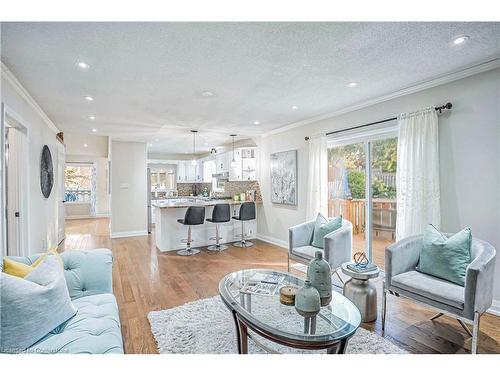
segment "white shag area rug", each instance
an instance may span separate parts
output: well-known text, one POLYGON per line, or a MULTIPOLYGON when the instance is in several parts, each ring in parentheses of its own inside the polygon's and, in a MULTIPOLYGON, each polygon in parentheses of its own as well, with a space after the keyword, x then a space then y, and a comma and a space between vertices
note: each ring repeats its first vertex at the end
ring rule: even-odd
MULTIPOLYGON (((153 334, 157 343, 158 349, 161 354, 237 354, 237 343, 234 320, 231 313, 218 296, 192 302, 170 309, 150 312, 148 316, 153 334)), ((347 354, 404 354, 408 353, 382 337, 360 327, 349 341, 347 349, 347 354)), ((284 353, 298 354, 307 353, 319 353, 327 351, 309 351, 293 349, 276 344, 254 334, 264 344, 274 350, 284 353)), ((262 354, 267 353, 258 346, 249 338, 249 353, 256 354, 262 354)))

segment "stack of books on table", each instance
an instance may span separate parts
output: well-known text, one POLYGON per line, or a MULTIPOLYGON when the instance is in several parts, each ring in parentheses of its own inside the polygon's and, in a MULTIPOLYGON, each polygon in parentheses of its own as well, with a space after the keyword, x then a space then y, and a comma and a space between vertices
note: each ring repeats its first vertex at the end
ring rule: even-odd
POLYGON ((347 268, 352 271, 361 273, 373 271, 373 270, 377 269, 377 266, 374 264, 373 263, 361 264, 358 265, 354 263, 351 263, 347 265, 347 268))

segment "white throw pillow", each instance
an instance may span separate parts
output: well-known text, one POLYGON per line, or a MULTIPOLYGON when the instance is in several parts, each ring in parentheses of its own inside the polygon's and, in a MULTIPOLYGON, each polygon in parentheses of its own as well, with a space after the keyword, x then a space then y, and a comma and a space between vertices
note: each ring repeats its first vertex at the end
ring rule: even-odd
POLYGON ((63 271, 60 264, 54 255, 49 255, 32 271, 24 279, 0 272, 0 308, 1 312, 0 323, 0 352, 16 353, 24 351, 60 325, 75 315, 77 311, 70 299, 63 271))

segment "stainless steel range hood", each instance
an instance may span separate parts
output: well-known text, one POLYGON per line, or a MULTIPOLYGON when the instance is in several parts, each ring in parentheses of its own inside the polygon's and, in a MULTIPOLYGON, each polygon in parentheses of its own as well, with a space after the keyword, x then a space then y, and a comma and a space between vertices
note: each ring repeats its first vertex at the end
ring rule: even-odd
POLYGON ((217 179, 218 180, 228 180, 229 178, 229 172, 221 172, 223 173, 212 174, 212 177, 217 179))

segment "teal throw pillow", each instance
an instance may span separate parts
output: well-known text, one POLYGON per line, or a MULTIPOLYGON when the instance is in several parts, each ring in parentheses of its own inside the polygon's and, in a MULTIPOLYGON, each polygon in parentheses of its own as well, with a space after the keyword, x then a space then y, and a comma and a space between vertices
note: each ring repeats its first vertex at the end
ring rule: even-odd
POLYGON ((465 282, 466 270, 471 261, 471 246, 472 238, 470 228, 466 228, 448 238, 440 232, 432 225, 428 225, 423 236, 423 245, 420 254, 419 263, 417 267, 417 271, 443 279, 459 285, 464 286, 465 282))
POLYGON ((322 215, 323 214, 318 214, 316 221, 314 230, 313 239, 311 245, 318 248, 324 249, 324 237, 330 233, 342 227, 342 215, 329 220, 322 215))

